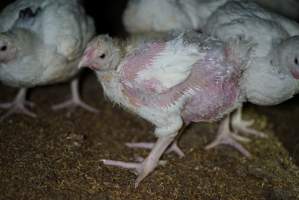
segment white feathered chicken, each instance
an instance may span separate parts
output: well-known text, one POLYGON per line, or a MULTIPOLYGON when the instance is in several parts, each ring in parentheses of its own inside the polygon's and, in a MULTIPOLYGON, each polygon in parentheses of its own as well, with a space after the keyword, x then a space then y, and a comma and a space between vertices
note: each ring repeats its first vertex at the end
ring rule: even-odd
MULTIPOLYGON (((90 42, 79 65, 89 67, 95 71, 106 95, 114 102, 137 114, 155 125, 155 135, 159 138, 154 145, 145 143, 129 144, 128 147, 136 147, 153 148, 147 158, 139 163, 108 160, 102 160, 105 164, 134 170, 138 176, 135 187, 158 165, 160 158, 168 146, 182 156, 182 153, 175 144, 171 146, 174 140, 182 126, 191 122, 211 122, 219 119, 230 113, 244 102, 265 103, 273 98, 278 102, 291 97, 294 93, 299 92, 299 82, 294 78, 299 78, 293 71, 299 70, 298 60, 294 62, 298 54, 294 49, 298 48, 299 37, 295 37, 291 40, 284 41, 280 47, 276 58, 277 66, 289 66, 281 71, 277 67, 271 71, 262 69, 258 70, 248 66, 252 44, 239 38, 224 42, 217 39, 192 32, 188 32, 167 38, 150 40, 141 42, 134 40, 122 41, 114 40, 108 36, 102 35, 97 37, 90 42), (294 42, 296 46, 291 46, 294 42)), ((229 118, 225 118, 221 123, 219 131, 225 133, 218 137, 223 143, 230 144, 237 148, 243 153, 249 155, 247 151, 235 141, 236 138, 245 139, 230 130, 229 118)), ((235 128, 247 128, 248 123, 243 123, 235 128)))
MULTIPOLYGON (((249 69, 246 68, 249 58, 251 44, 246 41, 237 39, 224 43, 217 39, 198 34, 194 32, 189 32, 178 35, 174 35, 160 39, 155 39, 143 42, 132 40, 125 42, 119 41, 103 35, 97 37, 90 42, 79 66, 88 66, 95 71, 104 89, 105 94, 113 101, 137 114, 155 125, 155 134, 158 138, 148 157, 142 163, 127 163, 116 161, 104 160, 104 164, 117 166, 135 170, 138 175, 135 186, 154 169, 165 150, 173 141, 184 123, 188 124, 192 122, 209 122, 217 120, 229 113, 241 104, 246 98, 245 90, 246 84, 242 74, 249 69)), ((152 144, 130 144, 129 147, 141 147, 148 148, 152 144)), ((227 119, 223 124, 223 129, 228 130, 227 119)))
MULTIPOLYGON (((130 2, 124 15, 124 22, 129 32, 156 31, 165 31, 173 29, 185 29, 185 27, 200 30, 209 34, 216 36, 225 41, 232 37, 245 37, 252 40, 257 44, 254 49, 254 59, 252 59, 250 66, 254 69, 249 71, 246 76, 250 76, 249 80, 255 80, 252 84, 248 85, 249 94, 251 102, 261 105, 274 105, 292 97, 297 91, 297 82, 293 79, 297 77, 296 59, 296 53, 288 55, 274 50, 278 48, 288 52, 292 49, 296 52, 298 37, 290 38, 290 36, 299 35, 299 26, 296 22, 262 8, 262 7, 252 1, 238 0, 240 1, 218 0, 207 1, 205 0, 194 0, 183 3, 179 1, 169 0, 162 0, 163 4, 168 4, 167 7, 158 6, 153 3, 156 1, 140 0, 130 2), (172 16, 179 17, 183 12, 185 16, 191 16, 183 22, 172 16), (287 62, 276 61, 279 56, 283 61, 287 58, 294 59, 287 62), (295 65, 292 70, 293 75, 290 75, 286 63, 289 67, 295 65), (287 48, 281 48, 281 45, 287 45, 291 45, 287 48), (172 25, 171 20, 175 22, 176 26, 172 25), (180 9, 175 11, 172 9, 180 7, 180 9), (147 12, 145 9, 152 6, 147 12), (260 94, 253 94, 255 92, 260 94), (259 98, 258 96, 264 96, 259 98), (283 63, 283 65, 278 64, 283 63)), ((218 132, 219 136, 214 142, 207 146, 208 149, 216 146, 220 144, 227 144, 236 148, 246 156, 251 155, 235 140, 248 141, 248 139, 240 136, 236 133, 252 134, 258 136, 265 136, 264 134, 249 127, 253 124, 254 120, 248 121, 241 120, 241 108, 239 108, 235 115, 227 118, 231 120, 232 131, 228 132, 224 132, 221 125, 218 132)), ((291 0, 283 3, 289 6, 290 10, 294 8, 295 1, 291 0)), ((267 1, 273 6, 277 5, 278 1, 267 1)), ((263 2, 266 4, 264 0, 258 0, 255 2, 263 2)))
POLYGON ((162 32, 172 30, 185 30, 187 29, 198 30, 205 25, 205 23, 209 16, 220 6, 224 4, 228 0, 129 0, 129 1, 123 15, 123 22, 127 31, 130 33, 145 32, 149 32, 153 31, 162 32))
MULTIPOLYGON (((140 163, 130 163, 118 161, 103 160, 105 165, 111 165, 134 170, 138 176, 135 186, 157 166, 159 159, 167 148, 173 141, 182 127, 183 123, 188 124, 192 122, 211 122, 222 118, 247 101, 263 105, 277 103, 290 97, 299 91, 299 76, 294 75, 293 70, 299 70, 299 65, 294 65, 294 57, 296 60, 298 53, 293 50, 299 47, 299 37, 283 42, 276 58, 277 66, 290 66, 284 70, 279 70, 279 67, 272 70, 262 68, 258 70, 248 65, 251 55, 252 44, 241 38, 232 39, 226 42, 192 32, 188 32, 167 38, 142 41, 134 40, 122 41, 116 40, 104 35, 99 36, 90 42, 79 65, 88 66, 95 71, 106 95, 113 101, 142 117, 155 125, 155 134, 158 138, 155 145, 143 143, 129 144, 128 147, 137 147, 152 148, 148 157, 140 163), (290 55, 287 61, 285 54, 290 55), (295 42, 296 46, 290 46, 295 42)), ((229 118, 225 118, 222 122, 219 131, 226 134, 222 134, 217 139, 224 143, 232 145, 246 155, 250 155, 235 139, 245 140, 236 133, 230 130, 229 118)), ((236 128, 247 128, 245 122, 236 128)), ((178 154, 182 155, 175 145, 171 150, 177 150, 178 154)))
MULTIPOLYGON (((252 80, 247 82, 246 89, 247 97, 250 102, 260 105, 276 105, 294 96, 298 91, 298 81, 295 80, 299 78, 299 24, 293 21, 266 10, 262 8, 254 2, 234 1, 230 1, 217 9, 208 20, 203 30, 207 33, 217 37, 224 41, 228 41, 232 38, 236 38, 241 37, 252 40, 256 44, 250 65, 251 70, 248 70, 244 75, 245 79, 252 80)), ((214 147, 220 144, 227 144, 227 139, 231 140, 233 132, 220 132, 215 141, 206 148, 214 147)), ((244 133, 252 133, 258 135, 253 129, 246 128, 254 122, 243 123, 245 129, 240 131, 244 133)), ((240 119, 241 115, 240 109, 235 119, 233 116, 232 127, 238 126, 236 119, 240 119)), ((236 141, 241 138, 235 137, 236 141)))
MULTIPOLYGON (((52 84, 72 79, 79 71, 77 67, 78 61, 81 56, 86 45, 95 32, 94 24, 92 19, 86 15, 78 0, 19 0, 7 6, 0 15, 0 55, 0 81, 10 86, 22 88, 13 102, 11 103, 0 104, 0 107, 9 110, 2 118, 3 119, 14 112, 21 112, 33 117, 36 116, 25 107, 32 104, 26 101, 25 97, 27 89, 41 85, 52 84)), ((71 100, 53 107, 55 110, 66 107, 73 106, 80 106, 90 111, 97 111, 81 101, 78 92, 78 80, 74 79, 71 84, 72 96, 71 100)))
MULTIPOLYGON (((130 33, 142 32, 157 31, 182 30, 190 29, 199 30, 205 25, 207 20, 214 11, 218 9, 218 7, 231 0, 129 0, 127 7, 123 15, 123 20, 126 30, 130 33)), ((299 17, 298 11, 299 9, 299 2, 295 0, 254 0, 264 6, 290 17, 295 18, 299 17)), ((247 0, 239 0, 243 2, 247 0)))

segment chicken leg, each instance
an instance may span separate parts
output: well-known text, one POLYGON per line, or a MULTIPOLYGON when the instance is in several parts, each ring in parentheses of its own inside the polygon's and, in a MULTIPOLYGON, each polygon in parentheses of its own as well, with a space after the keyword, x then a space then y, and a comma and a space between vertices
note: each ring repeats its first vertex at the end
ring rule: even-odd
POLYGON ((236 149, 242 154, 247 157, 251 156, 249 152, 239 143, 237 142, 248 142, 251 140, 247 138, 239 135, 239 133, 242 133, 248 135, 253 135, 259 137, 265 137, 267 136, 263 133, 258 131, 252 128, 248 128, 255 122, 253 120, 249 121, 242 120, 241 115, 242 117, 242 107, 240 107, 237 111, 232 117, 231 124, 230 123, 230 116, 228 116, 221 122, 216 139, 213 142, 206 146, 206 150, 213 148, 222 144, 231 146, 236 149), (232 130, 230 129, 230 125, 232 125, 232 130))
POLYGON ((52 109, 55 111, 66 108, 70 108, 70 110, 67 115, 69 117, 76 107, 80 107, 86 110, 97 114, 98 110, 88 105, 81 100, 79 93, 79 83, 78 79, 74 79, 71 83, 71 89, 72 97, 71 99, 59 104, 52 106, 52 109))
POLYGON ((6 118, 10 116, 15 113, 19 113, 27 115, 31 117, 36 117, 36 114, 30 111, 26 108, 26 106, 33 107, 34 105, 32 102, 26 101, 26 94, 28 89, 26 88, 21 88, 15 98, 14 101, 7 103, 1 103, 0 106, 1 109, 7 109, 8 111, 7 113, 0 117, 0 122, 4 120, 6 118))
MULTIPOLYGON (((183 158, 185 155, 178 145, 177 142, 178 141, 175 141, 167 148, 166 153, 172 153, 172 152, 176 154, 181 158, 183 158)), ((152 149, 154 147, 155 143, 126 143, 126 147, 127 146, 130 148, 137 148, 148 149, 152 149)))
POLYGON ((252 135, 258 137, 264 138, 268 136, 262 132, 258 131, 253 128, 250 128, 250 126, 252 126, 254 122, 254 120, 251 120, 247 121, 242 119, 242 107, 239 107, 236 112, 232 117, 231 125, 233 130, 238 133, 241 133, 247 135, 252 135))
POLYGON ((156 168, 159 162, 160 157, 161 157, 167 148, 173 141, 175 137, 176 133, 175 135, 171 135, 160 137, 155 144, 152 149, 150 153, 145 160, 140 163, 130 162, 126 162, 110 160, 102 160, 105 165, 109 165, 123 168, 128 169, 133 169, 134 171, 138 176, 135 182, 135 188, 137 188, 140 182, 156 168))

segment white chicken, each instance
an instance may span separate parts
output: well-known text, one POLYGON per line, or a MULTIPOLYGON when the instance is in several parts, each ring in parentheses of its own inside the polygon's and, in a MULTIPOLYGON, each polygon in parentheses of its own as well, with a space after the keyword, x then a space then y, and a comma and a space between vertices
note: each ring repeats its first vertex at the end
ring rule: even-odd
MULTIPOLYGON (((26 94, 27 88, 31 88, 37 86, 51 84, 71 80, 78 72, 77 64, 87 43, 91 39, 95 32, 94 24, 92 19, 86 15, 78 0, 17 0, 5 8, 0 15, 0 55, 0 81, 7 85, 21 88, 15 100, 11 103, 0 104, 0 108, 10 110, 0 119, 3 119, 15 112, 20 112, 33 117, 37 116, 25 107, 33 104, 26 101, 26 94)), ((80 100, 78 89, 78 79, 73 79, 71 83, 72 95, 72 100, 52 107, 55 110, 66 107, 80 106, 95 113, 97 111, 80 100)))
MULTIPOLYGON (((87 66, 95 71, 103 87, 106 96, 114 102, 135 113, 155 125, 155 135, 159 138, 154 145, 145 143, 128 144, 129 147, 136 147, 153 148, 145 160, 140 163, 128 163, 119 161, 103 160, 104 164, 122 167, 134 170, 138 175, 135 187, 156 167, 162 154, 173 141, 184 124, 188 124, 192 122, 210 122, 218 120, 239 106, 245 99, 244 86, 242 74, 246 71, 250 53, 251 43, 238 39, 226 43, 214 38, 192 32, 175 34, 158 39, 147 40, 143 41, 131 39, 127 41, 115 40, 105 35, 100 35, 90 42, 79 65, 87 66)), ((182 152, 175 145, 170 149, 182 156, 182 152)))
POLYGON ((209 16, 220 6, 224 4, 228 0, 130 0, 125 11, 123 15, 123 22, 127 31, 130 33, 143 32, 149 32, 153 31, 162 32, 172 30, 184 30, 189 29, 198 30, 205 25, 205 23, 209 16))
MULTIPOLYGON (((185 29, 185 27, 198 30, 216 36, 225 42, 232 37, 246 37, 245 39, 253 40, 256 44, 252 61, 250 65, 253 69, 246 74, 249 80, 257 79, 256 84, 249 84, 246 90, 250 90, 249 95, 251 102, 261 105, 274 105, 292 97, 297 91, 297 83, 294 79, 297 73, 297 68, 294 67, 292 76, 286 76, 280 72, 289 70, 284 66, 279 66, 279 63, 286 63, 277 61, 277 57, 287 55, 273 49, 280 48, 282 44, 290 44, 287 39, 296 43, 298 38, 290 38, 290 36, 299 35, 299 26, 296 22, 272 12, 268 11, 252 1, 240 0, 215 0, 209 1, 203 0, 183 1, 187 4, 178 3, 181 1, 167 0, 163 0, 163 4, 168 4, 168 9, 154 5, 154 1, 141 0, 139 1, 131 1, 123 17, 126 28, 130 32, 159 31, 165 31, 173 29, 185 29), (175 16, 179 17, 182 12, 186 16, 191 16, 184 23, 173 16, 175 16), (173 7, 180 7, 181 9, 174 12, 173 7), (172 26, 171 20, 176 21, 176 26, 172 26), (146 10, 149 6, 153 7, 146 12, 146 10), (274 81, 281 84, 273 84, 274 81), (151 14, 154 18, 149 18, 151 14), (272 80, 267 82, 262 80, 272 80), (164 16, 172 16, 168 18, 164 16), (188 7, 188 4, 193 6, 188 7)), ((207 150, 220 144, 227 144, 236 148, 246 156, 251 155, 235 140, 244 141, 248 141, 248 139, 240 136, 238 133, 251 134, 258 136, 265 136, 264 134, 255 130, 250 127, 254 121, 243 121, 241 115, 241 108, 239 108, 235 115, 227 117, 231 122, 232 132, 224 132, 220 125, 219 134, 216 140, 207 146, 207 150)), ((256 2, 270 3, 270 6, 275 7, 279 1, 271 1, 256 0, 256 2)), ((291 0, 284 2, 291 11, 296 4, 291 0)), ((296 49, 296 44, 291 44, 290 49, 296 49)), ((296 59, 296 55, 292 55, 291 58, 296 59)))
MULTIPOLYGON (((257 44, 254 48, 254 52, 252 56, 252 60, 249 66, 252 70, 248 70, 244 76, 249 80, 255 80, 248 83, 246 87, 247 98, 251 102, 260 105, 276 105, 292 97, 298 92, 298 82, 294 80, 299 79, 299 55, 298 51, 299 43, 299 24, 293 21, 266 10, 253 2, 237 1, 230 1, 217 9, 208 20, 203 30, 207 33, 217 37, 224 41, 228 41, 232 38, 244 37, 251 40, 257 44)), ((227 144, 227 138, 232 138, 232 133, 223 132, 219 132, 216 140, 206 147, 211 148, 221 144, 227 144)), ((246 133, 258 133, 251 129, 240 131, 246 133)), ((233 128, 239 123, 233 118, 232 124, 233 128)), ((241 118, 241 113, 239 109, 237 118, 241 118)), ((247 126, 251 125, 253 122, 252 120, 247 126)), ((236 136, 234 139, 239 140, 236 136)))
MULTIPOLYGON (((183 155, 176 145, 170 146, 182 127, 183 123, 187 125, 192 122, 212 122, 220 119, 239 107, 245 102, 250 102, 262 105, 275 104, 292 97, 295 93, 299 92, 299 76, 298 53, 294 50, 299 48, 299 37, 293 37, 282 42, 273 60, 277 64, 272 68, 264 68, 262 62, 257 62, 257 69, 249 63, 254 44, 242 38, 231 39, 225 42, 215 38, 193 32, 184 32, 179 35, 175 34, 169 37, 142 41, 132 39, 125 41, 113 39, 106 35, 100 35, 90 42, 79 65, 88 67, 95 71, 107 97, 114 102, 147 120, 155 126, 155 135, 159 138, 155 144, 138 143, 128 144, 129 147, 146 148, 152 148, 148 157, 140 163, 132 163, 110 160, 103 160, 104 164, 130 169, 135 171, 138 176, 135 186, 157 166, 160 158, 169 145, 179 156, 183 155), (289 66, 283 69, 278 66, 289 66)), ((226 117, 221 123, 219 130, 220 135, 210 147, 215 144, 227 144, 236 148, 245 155, 250 156, 249 152, 235 140, 247 140, 237 134, 241 131, 250 134, 262 135, 261 133, 251 130, 247 127, 250 123, 242 121, 238 112, 233 118, 233 131, 231 131, 230 118, 226 117)))
MULTIPOLYGON (((205 25, 207 20, 215 10, 222 5, 230 1, 231 0, 129 0, 127 7, 123 15, 123 22, 127 31, 130 33, 142 32, 157 31, 162 32, 172 30, 184 30, 188 29, 199 30, 205 25)), ((290 17, 295 18, 299 17, 298 11, 299 9, 299 2, 295 0, 256 0, 254 1, 273 10, 290 17)), ((239 0, 244 2, 247 0, 239 0)))

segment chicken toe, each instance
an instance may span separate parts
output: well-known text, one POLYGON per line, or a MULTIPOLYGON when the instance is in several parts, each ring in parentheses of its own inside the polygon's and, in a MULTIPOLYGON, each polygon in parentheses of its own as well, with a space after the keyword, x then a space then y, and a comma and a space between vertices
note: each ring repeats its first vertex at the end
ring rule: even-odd
POLYGON ((137 188, 140 182, 156 168, 159 163, 160 158, 163 154, 167 148, 172 142, 174 138, 172 134, 171 136, 168 136, 160 137, 155 144, 152 149, 150 153, 146 159, 139 163, 131 162, 126 162, 110 160, 102 160, 105 165, 109 165, 123 168, 128 169, 132 169, 138 176, 135 182, 135 188, 137 188))
POLYGON ((247 135, 253 135, 257 137, 265 138, 268 136, 262 132, 258 131, 253 128, 250 128, 250 126, 252 126, 254 122, 254 120, 249 120, 247 121, 242 119, 242 107, 241 107, 239 108, 238 108, 236 113, 232 116, 232 120, 231 122, 232 128, 235 132, 240 133, 247 135))
POLYGON ((76 79, 71 82, 71 89, 72 95, 71 99, 59 104, 52 106, 52 109, 55 111, 62 109, 69 108, 69 112, 67 114, 68 118, 74 111, 76 107, 80 107, 86 110, 94 113, 98 113, 98 110, 90 106, 82 101, 80 97, 79 92, 78 79, 76 79))
POLYGON ((221 123, 220 125, 216 139, 211 143, 204 148, 207 150, 213 148, 222 144, 231 146, 232 147, 236 149, 242 154, 247 157, 248 157, 252 156, 250 154, 238 141, 243 142, 247 142, 251 141, 249 139, 236 134, 236 133, 231 131, 229 126, 230 124, 230 119, 228 115, 221 123))
POLYGON ((36 114, 30 111, 26 106, 31 107, 35 106, 34 105, 34 103, 27 101, 26 100, 26 95, 27 89, 25 88, 21 88, 23 89, 20 89, 17 95, 13 101, 8 103, 1 103, 0 106, 1 109, 6 109, 8 110, 5 114, 0 117, 0 122, 15 113, 18 113, 26 115, 34 118, 35 116, 36 118, 36 114))

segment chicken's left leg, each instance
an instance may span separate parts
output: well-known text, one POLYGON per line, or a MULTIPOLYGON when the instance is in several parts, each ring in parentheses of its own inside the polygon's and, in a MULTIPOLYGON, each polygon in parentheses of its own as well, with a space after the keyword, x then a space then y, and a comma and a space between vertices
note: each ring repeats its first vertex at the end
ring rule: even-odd
POLYGON ((263 132, 258 131, 253 128, 250 128, 250 126, 252 126, 254 122, 254 120, 243 120, 242 117, 242 107, 239 107, 236 112, 232 117, 231 123, 232 127, 233 130, 238 133, 248 135, 252 135, 257 137, 261 137, 264 138, 268 136, 263 133, 263 132))
MULTIPOLYGON (((184 153, 180 148, 177 143, 177 141, 174 141, 167 149, 166 153, 170 153, 172 152, 176 154, 181 158, 182 158, 186 155, 184 153)), ((126 147, 127 146, 130 148, 137 148, 148 149, 152 149, 154 147, 155 143, 126 143, 126 147)))
POLYGON ((36 114, 35 114, 27 109, 26 106, 28 106, 33 107, 34 105, 32 102, 26 101, 26 98, 27 88, 21 88, 18 93, 13 102, 5 103, 1 103, 0 106, 1 109, 8 109, 8 112, 2 116, 0 118, 0 122, 14 113, 21 113, 27 115, 31 117, 36 117, 36 114))
POLYGON ((222 144, 230 145, 247 157, 250 157, 250 153, 240 144, 237 142, 240 141, 247 142, 251 140, 247 138, 239 135, 239 134, 252 135, 263 138, 268 137, 262 132, 258 131, 253 128, 249 128, 254 122, 253 120, 247 121, 242 119, 242 107, 239 107, 236 112, 237 113, 234 113, 231 120, 229 116, 227 117, 222 121, 218 131, 218 134, 216 138, 212 143, 207 146, 206 145, 206 149, 210 149, 222 144), (231 124, 232 129, 231 131, 230 126, 231 124))
POLYGON ((70 108, 70 113, 69 111, 68 116, 71 114, 76 107, 80 107, 94 113, 97 113, 98 111, 98 110, 88 105, 81 100, 79 93, 79 81, 78 79, 74 79, 71 83, 71 89, 72 97, 71 99, 59 104, 52 106, 53 111, 54 110, 58 110, 66 108, 70 108))
POLYGON ((248 140, 250 139, 240 136, 234 132, 230 130, 230 118, 228 115, 221 123, 218 130, 218 133, 215 140, 204 148, 207 149, 207 150, 213 148, 222 144, 231 146, 236 149, 240 152, 247 157, 250 157, 250 153, 237 141, 247 142, 251 140, 248 140))
POLYGON ((167 135, 169 136, 164 136, 159 138, 153 147, 150 153, 144 161, 140 163, 130 162, 126 162, 110 160, 102 160, 105 165, 117 166, 118 167, 129 169, 133 169, 136 173, 138 176, 135 182, 135 187, 138 187, 139 183, 149 174, 155 169, 159 162, 160 158, 167 148, 173 141, 175 137, 175 135, 167 135))

